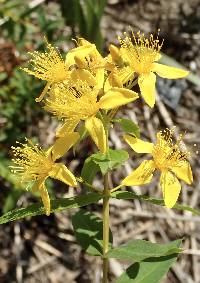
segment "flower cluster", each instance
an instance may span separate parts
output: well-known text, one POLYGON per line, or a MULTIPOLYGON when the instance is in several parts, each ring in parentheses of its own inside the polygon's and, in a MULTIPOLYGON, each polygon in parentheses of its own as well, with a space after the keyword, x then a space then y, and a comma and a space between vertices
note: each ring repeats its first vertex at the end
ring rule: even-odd
MULTIPOLYGON (((39 191, 46 210, 46 215, 50 214, 50 202, 47 190, 45 186, 45 180, 49 177, 60 180, 71 186, 76 186, 76 179, 64 164, 55 162, 79 140, 79 134, 75 131, 81 120, 86 130, 100 151, 105 154, 108 148, 107 132, 108 126, 112 121, 112 115, 120 107, 134 101, 139 98, 139 94, 133 90, 134 85, 138 84, 141 95, 146 103, 152 108, 155 103, 155 92, 156 74, 165 78, 175 79, 187 76, 188 72, 180 69, 163 65, 157 62, 161 58, 160 50, 163 44, 158 38, 151 35, 147 39, 143 34, 137 33, 136 35, 132 32, 131 37, 125 33, 123 37, 119 37, 119 46, 110 45, 109 49, 110 53, 106 58, 102 57, 95 45, 82 38, 77 39, 77 46, 69 51, 64 60, 58 50, 45 40, 47 48, 45 52, 31 52, 30 67, 22 69, 27 73, 45 81, 46 85, 40 96, 35 101, 44 103, 44 109, 62 121, 62 125, 57 129, 55 144, 45 152, 30 141, 26 144, 13 148, 15 158, 14 162, 13 171, 19 173, 23 182, 34 182, 33 189, 39 191)), ((152 154, 153 159, 144 161, 141 165, 122 181, 124 186, 145 184, 150 182, 156 169, 161 172, 160 184, 162 188, 166 206, 171 207, 175 204, 181 187, 177 179, 178 177, 190 185, 192 181, 192 172, 189 164, 186 160, 188 156, 186 152, 181 150, 181 138, 174 144, 172 140, 172 133, 169 129, 164 132, 158 132, 156 145, 140 140, 133 136, 126 135, 125 139, 136 152, 152 154)))

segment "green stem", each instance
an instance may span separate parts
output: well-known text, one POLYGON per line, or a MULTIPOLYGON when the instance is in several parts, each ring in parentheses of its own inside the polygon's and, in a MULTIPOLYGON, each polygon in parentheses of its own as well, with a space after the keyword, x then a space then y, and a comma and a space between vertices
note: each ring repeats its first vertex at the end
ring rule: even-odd
POLYGON ((110 194, 108 180, 108 173, 106 173, 104 177, 104 189, 103 208, 103 281, 101 282, 106 283, 108 282, 107 274, 108 276, 108 259, 106 254, 107 254, 109 246, 109 196, 110 194))
POLYGON ((99 188, 97 188, 93 186, 87 182, 85 181, 80 177, 76 177, 76 180, 80 183, 84 184, 85 185, 90 189, 93 191, 95 191, 100 194, 102 194, 103 193, 101 189, 99 188))
MULTIPOLYGON (((108 274, 109 264, 107 256, 107 254, 109 247, 109 200, 110 196, 109 181, 109 173, 107 172, 104 176, 104 185, 103 196, 104 194, 103 201, 103 278, 102 283, 108 283, 108 274)), ((107 150, 109 149, 108 142, 109 127, 109 123, 106 123, 105 128, 106 134, 106 138, 107 150)))
POLYGON ((110 190, 110 193, 112 193, 118 190, 125 185, 120 184, 120 185, 110 190))

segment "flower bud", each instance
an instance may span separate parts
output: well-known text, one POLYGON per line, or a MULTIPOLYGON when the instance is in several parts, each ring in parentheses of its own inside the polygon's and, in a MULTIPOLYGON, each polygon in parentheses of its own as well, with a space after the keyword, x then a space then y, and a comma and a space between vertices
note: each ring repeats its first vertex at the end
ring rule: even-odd
POLYGON ((120 54, 118 53, 120 53, 118 48, 112 44, 109 46, 109 50, 113 60, 116 61, 118 61, 120 58, 120 54))

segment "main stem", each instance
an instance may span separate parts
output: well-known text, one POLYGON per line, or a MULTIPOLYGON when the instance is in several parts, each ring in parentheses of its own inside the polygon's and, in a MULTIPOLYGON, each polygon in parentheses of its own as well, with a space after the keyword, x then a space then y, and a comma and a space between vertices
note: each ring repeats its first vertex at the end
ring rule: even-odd
POLYGON ((108 259, 106 256, 107 251, 108 253, 109 243, 109 194, 108 177, 108 173, 106 173, 104 177, 104 189, 103 208, 103 283, 108 283, 108 259))
MULTIPOLYGON (((108 274, 109 264, 108 259, 106 254, 107 254, 109 247, 109 199, 110 195, 109 186, 109 182, 108 177, 109 179, 109 173, 107 172, 104 176, 104 187, 103 196, 104 194, 103 201, 103 279, 102 283, 108 283, 108 274)), ((107 151, 108 149, 108 137, 109 125, 107 124, 105 128, 106 132, 106 137, 107 151)))

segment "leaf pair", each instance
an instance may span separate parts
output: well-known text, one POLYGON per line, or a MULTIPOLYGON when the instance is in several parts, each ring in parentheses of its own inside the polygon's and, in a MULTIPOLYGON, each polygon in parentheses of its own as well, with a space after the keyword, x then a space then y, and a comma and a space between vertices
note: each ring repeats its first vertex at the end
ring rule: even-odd
MULTIPOLYGON (((102 199, 102 195, 97 193, 89 193, 87 194, 73 197, 54 200, 51 200, 51 212, 57 212, 73 208, 83 207, 84 206, 95 203, 102 199)), ((0 217, 0 224, 3 224, 20 219, 31 216, 35 216, 45 214, 45 210, 42 204, 35 204, 31 205, 26 208, 20 208, 10 211, 6 213, 0 217)), ((137 199, 151 203, 157 205, 164 205, 164 200, 160 199, 151 198, 145 195, 138 195, 132 192, 123 191, 112 192, 111 197, 118 199, 137 199)), ((175 207, 176 209, 184 211, 189 211, 196 215, 200 215, 200 211, 183 204, 176 204, 175 207)))
MULTIPOLYGON (((113 258, 135 262, 117 279, 116 283, 123 283, 135 282, 146 283, 157 283, 169 269, 176 259, 181 250, 179 247, 181 243, 181 240, 174 241, 167 244, 157 244, 142 240, 134 240, 126 244, 116 248, 112 248, 112 244, 113 240, 111 231, 110 230, 109 245, 109 250, 107 254, 107 258, 113 258)), ((89 254, 95 256, 103 255, 103 223, 101 219, 94 214, 83 210, 81 210, 72 217, 72 223, 77 240, 83 249, 89 254)))
POLYGON ((109 149, 107 153, 105 154, 100 153, 93 154, 86 159, 84 163, 84 165, 82 169, 81 176, 85 181, 91 184, 97 172, 101 172, 104 176, 108 171, 115 169, 124 163, 128 158, 129 157, 127 152, 123 150, 115 150, 109 149))

